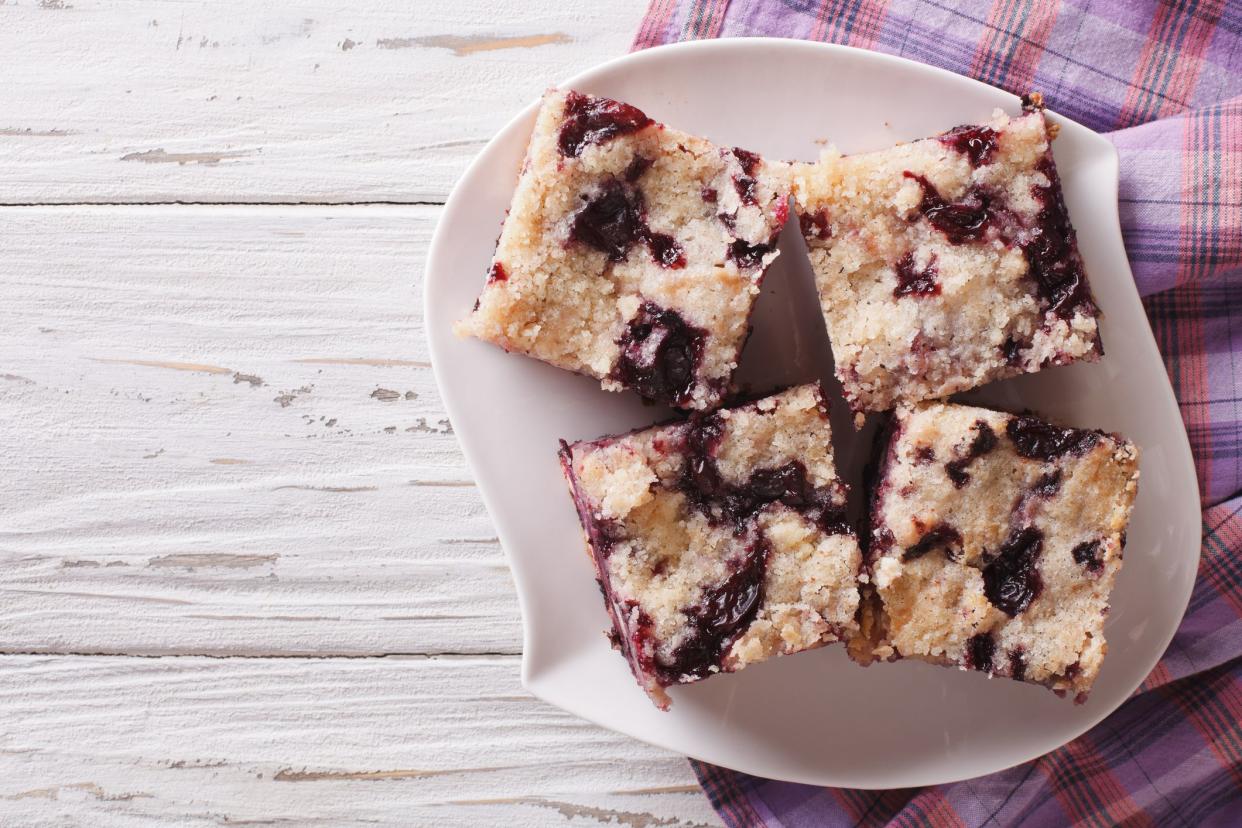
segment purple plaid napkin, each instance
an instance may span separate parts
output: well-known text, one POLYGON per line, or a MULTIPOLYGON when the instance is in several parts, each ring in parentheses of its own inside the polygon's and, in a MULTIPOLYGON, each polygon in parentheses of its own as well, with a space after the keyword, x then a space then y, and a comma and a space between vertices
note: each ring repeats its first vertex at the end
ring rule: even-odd
POLYGON ((635 50, 677 40, 762 35, 821 40, 890 53, 962 73, 1016 93, 1040 90, 1051 109, 1107 134, 1121 154, 1121 219, 1134 274, 1175 389, 1193 449, 1203 500, 1204 535, 1199 578, 1184 621, 1164 657, 1133 699, 1083 737, 1035 761, 997 774, 950 785, 883 792, 823 788, 775 782, 695 762, 695 769, 713 805, 730 826, 1031 825, 1242 826, 1242 347, 1242 2, 1203 0, 653 0, 634 43, 635 50))

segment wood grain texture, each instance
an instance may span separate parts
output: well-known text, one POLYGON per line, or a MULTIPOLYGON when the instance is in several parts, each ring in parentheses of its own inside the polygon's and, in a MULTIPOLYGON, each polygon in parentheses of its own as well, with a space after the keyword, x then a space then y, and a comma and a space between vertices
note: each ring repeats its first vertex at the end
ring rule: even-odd
POLYGON ((277 4, 235 0, 191 4, 180 0, 74 0, 54 3, 11 0, 0 4, 0 50, 11 66, 0 130, 1 203, 150 202, 185 201, 228 202, 442 202, 467 163, 496 131, 547 86, 628 49, 646 0, 567 5, 563 0, 453 0, 359 0, 346 4, 307 0, 277 4))
POLYGON ((4 209, 7 278, 0 292, 0 476, 5 495, 0 505, 0 651, 273 655, 519 652, 520 625, 507 566, 442 408, 429 366, 421 315, 422 259, 438 208, 69 207, 4 209))
POLYGON ((531 699, 516 682, 516 658, 244 659, 8 656, 0 659, 0 734, 0 819, 7 825, 157 826, 260 825, 332 826, 389 825, 476 828, 480 826, 698 826, 719 824, 680 758, 602 730, 531 699))

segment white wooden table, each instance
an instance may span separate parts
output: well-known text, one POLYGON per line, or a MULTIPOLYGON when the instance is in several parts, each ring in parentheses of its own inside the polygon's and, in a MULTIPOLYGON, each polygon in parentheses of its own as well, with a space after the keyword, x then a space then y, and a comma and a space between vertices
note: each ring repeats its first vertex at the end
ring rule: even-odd
POLYGON ((628 49, 644 1, 328 0, 0 0, 0 43, 5 79, 0 121, 0 734, 0 825, 615 825, 718 825, 683 759, 588 725, 531 698, 519 686, 520 620, 504 557, 463 462, 429 370, 420 305, 424 251, 446 195, 468 161, 507 119, 550 83, 628 49))

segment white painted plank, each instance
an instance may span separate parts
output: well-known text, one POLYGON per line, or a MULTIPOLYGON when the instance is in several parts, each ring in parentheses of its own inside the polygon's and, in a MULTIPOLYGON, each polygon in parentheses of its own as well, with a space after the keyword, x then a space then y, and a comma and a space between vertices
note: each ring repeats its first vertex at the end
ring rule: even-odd
POLYGON ((718 826, 684 759, 597 728, 532 699, 517 685, 517 659, 240 659, 0 656, 0 822, 7 825, 190 826, 231 824, 481 826, 718 826))
POLYGON ((348 3, 302 0, 296 3, 257 3, 250 0, 187 2, 180 0, 11 0, 0 4, 0 54, 6 55, 6 96, 0 127, 0 203, 140 202, 157 201, 442 201, 466 164, 504 123, 551 84, 629 49, 646 0, 595 1, 577 8, 560 0, 413 0, 358 0, 348 3))
POLYGON ((94 208, 5 208, 2 217, 6 276, 0 284, 0 651, 224 654, 517 653, 521 626, 507 566, 442 408, 428 363, 421 313, 422 258, 438 207, 98 207, 94 208))

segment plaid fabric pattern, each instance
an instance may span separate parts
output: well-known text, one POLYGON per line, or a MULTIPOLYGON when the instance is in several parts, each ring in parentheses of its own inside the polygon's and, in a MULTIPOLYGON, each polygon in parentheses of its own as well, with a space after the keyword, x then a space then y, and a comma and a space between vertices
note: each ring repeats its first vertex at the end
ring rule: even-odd
POLYGON ((940 826, 1029 825, 1242 826, 1242 3, 1217 0, 653 0, 635 40, 634 49, 685 39, 764 35, 818 40, 872 49, 957 71, 1016 93, 1038 89, 1052 109, 1108 135, 1121 155, 1121 221, 1135 277, 1179 401, 1194 453, 1205 511, 1201 565, 1188 612, 1168 651, 1136 695, 1109 718, 1077 740, 1035 761, 988 777, 932 788, 881 792, 822 788, 774 782, 695 762, 695 770, 714 807, 730 826, 940 826))

